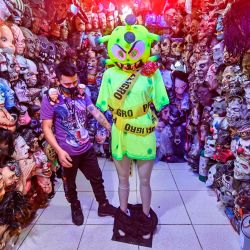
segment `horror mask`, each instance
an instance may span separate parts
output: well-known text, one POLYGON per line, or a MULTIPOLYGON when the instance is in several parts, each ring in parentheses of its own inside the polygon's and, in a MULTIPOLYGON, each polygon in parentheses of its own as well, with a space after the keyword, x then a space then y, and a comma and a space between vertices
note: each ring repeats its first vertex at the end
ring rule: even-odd
POLYGON ((218 19, 217 17, 216 32, 216 37, 218 41, 220 41, 224 39, 224 34, 223 30, 224 32, 223 21, 223 15, 219 15, 218 19))
POLYGON ((209 86, 209 90, 216 90, 218 86, 218 81, 216 75, 216 68, 215 64, 212 64, 209 68, 207 72, 207 75, 205 81, 208 82, 209 86))
POLYGON ((14 94, 14 92, 11 88, 9 84, 5 79, 1 78, 0 79, 0 92, 2 97, 2 92, 4 93, 5 103, 5 105, 6 109, 10 109, 16 105, 14 94))
POLYGON ((18 79, 19 77, 20 68, 15 56, 12 54, 7 53, 5 54, 6 58, 7 68, 9 76, 9 81, 12 82, 18 79))
POLYGON ((25 6, 22 0, 5 0, 5 2, 8 8, 11 13, 12 20, 15 24, 20 25, 22 20, 25 8, 25 6))
POLYGON ((28 87, 34 87, 37 83, 37 77, 38 73, 36 64, 32 61, 28 59, 25 60, 27 60, 27 64, 28 68, 27 69, 27 73, 24 74, 24 78, 26 83, 28 87))
POLYGON ((105 13, 101 12, 98 14, 99 22, 99 24, 102 30, 105 31, 107 26, 106 16, 105 13))
POLYGON ((201 82, 205 81, 207 73, 208 70, 211 64, 211 62, 209 56, 204 56, 196 63, 195 68, 195 74, 198 78, 200 81, 201 82))
POLYGON ((250 180, 250 160, 245 158, 242 158, 238 156, 236 156, 236 158, 234 162, 234 178, 238 180, 250 180))
POLYGON ((243 57, 242 62, 243 73, 247 76, 250 77, 250 51, 248 52, 246 52, 243 57))
POLYGON ((164 56, 168 56, 170 52, 171 44, 171 42, 170 37, 166 36, 163 36, 160 43, 161 54, 164 56))
POLYGON ((29 156, 29 151, 28 153, 29 147, 26 143, 23 137, 19 135, 15 140, 14 142, 14 146, 15 150, 12 156, 15 160, 20 160, 27 159, 29 156))
POLYGON ((213 55, 213 61, 216 68, 220 67, 219 66, 223 64, 224 60, 224 44, 223 42, 219 42, 221 43, 217 43, 212 49, 213 55))
POLYGON ((19 74, 22 75, 27 74, 28 72, 28 64, 27 59, 22 56, 18 55, 17 54, 16 59, 18 64, 20 68, 19 74))
POLYGON ((48 37, 43 36, 39 36, 38 39, 39 39, 40 49, 39 57, 42 62, 46 62, 44 61, 48 60, 49 55, 50 51, 53 48, 50 48, 50 43, 47 38, 48 37))
POLYGON ((29 91, 25 82, 26 81, 20 80, 18 81, 17 81, 14 87, 15 92, 19 102, 28 103, 30 103, 31 99, 30 91, 29 91))
POLYGON ((181 57, 183 51, 184 45, 184 39, 182 38, 171 38, 171 55, 178 58, 181 57))
POLYGON ((35 56, 35 52, 37 44, 37 36, 32 33, 29 29, 22 27, 21 28, 21 29, 25 38, 26 47, 24 52, 24 56, 28 58, 34 58, 35 56))
POLYGON ((205 157, 212 158, 214 154, 216 151, 216 140, 214 139, 210 136, 208 136, 206 140, 206 142, 204 148, 205 149, 204 154, 205 157))
POLYGON ((10 27, 14 37, 15 50, 16 54, 21 55, 25 54, 24 53, 25 47, 25 38, 22 31, 17 25, 13 24, 12 23, 11 27, 10 27))
POLYGON ((212 105, 213 110, 212 111, 213 115, 217 115, 221 117, 225 117, 226 113, 226 102, 224 98, 220 96, 215 98, 214 99, 214 103, 212 105))

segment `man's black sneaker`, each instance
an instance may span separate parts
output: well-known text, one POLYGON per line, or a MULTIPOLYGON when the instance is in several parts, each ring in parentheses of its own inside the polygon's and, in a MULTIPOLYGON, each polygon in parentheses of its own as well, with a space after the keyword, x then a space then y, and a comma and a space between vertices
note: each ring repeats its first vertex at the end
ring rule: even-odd
POLYGON ((83 224, 84 218, 81 207, 80 201, 78 200, 72 203, 71 204, 72 221, 74 224, 79 226, 83 224))
POLYGON ((117 208, 107 202, 108 203, 101 204, 99 205, 98 210, 98 216, 102 217, 106 216, 110 216, 114 217, 117 210, 117 208))

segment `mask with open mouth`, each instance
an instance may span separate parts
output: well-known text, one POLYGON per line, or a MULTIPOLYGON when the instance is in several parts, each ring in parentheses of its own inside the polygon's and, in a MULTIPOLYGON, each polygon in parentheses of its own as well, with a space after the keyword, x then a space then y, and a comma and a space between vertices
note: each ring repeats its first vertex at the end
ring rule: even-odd
POLYGON ((115 28, 111 35, 102 37, 97 39, 100 43, 108 42, 108 54, 110 59, 106 60, 106 65, 115 65, 124 71, 134 71, 138 70, 142 67, 145 62, 149 61, 153 61, 157 59, 157 56, 150 57, 150 49, 153 42, 161 40, 159 36, 151 33, 144 27, 140 25, 134 25, 136 22, 136 17, 132 15, 128 15, 125 20, 126 22, 126 26, 119 26, 115 28))

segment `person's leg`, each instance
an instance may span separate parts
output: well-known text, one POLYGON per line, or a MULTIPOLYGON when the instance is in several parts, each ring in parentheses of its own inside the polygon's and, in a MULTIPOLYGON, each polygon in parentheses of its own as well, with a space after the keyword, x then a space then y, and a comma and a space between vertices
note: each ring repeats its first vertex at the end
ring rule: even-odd
POLYGON ((91 148, 86 152, 81 155, 81 158, 79 164, 79 168, 86 178, 88 180, 89 180, 93 190, 96 199, 99 204, 103 204, 107 202, 108 202, 105 192, 103 182, 104 184, 104 181, 102 177, 102 173, 100 169, 96 155, 96 154, 93 148, 91 148))
POLYGON ((72 165, 74 165, 70 168, 66 168, 62 167, 62 177, 65 196, 69 203, 71 203, 77 200, 76 182, 76 178, 79 162, 80 157, 78 156, 72 156, 72 165))
POLYGON ((62 168, 62 176, 64 189, 66 198, 71 205, 72 220, 74 224, 78 225, 79 226, 83 224, 84 218, 82 211, 80 202, 77 197, 76 184, 76 178, 78 167, 80 160, 80 156, 71 156, 72 160, 72 165, 74 165, 70 168, 62 168))
POLYGON ((151 201, 151 194, 150 179, 153 166, 154 162, 153 160, 145 161, 140 161, 142 160, 138 161, 137 160, 138 172, 138 173, 140 181, 140 192, 142 203, 143 208, 143 212, 147 215, 149 214, 151 201))
POLYGON ((128 157, 124 156, 124 157, 122 160, 118 161, 114 159, 114 161, 116 168, 119 180, 118 192, 120 204, 120 209, 124 212, 126 213, 127 209, 128 200, 129 194, 129 180, 130 168, 130 164, 131 160, 128 157))

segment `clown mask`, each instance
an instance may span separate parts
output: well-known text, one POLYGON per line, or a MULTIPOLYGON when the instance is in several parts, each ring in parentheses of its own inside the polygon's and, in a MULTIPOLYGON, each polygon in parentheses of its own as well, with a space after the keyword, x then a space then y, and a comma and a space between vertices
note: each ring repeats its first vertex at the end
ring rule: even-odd
POLYGON ((0 25, 0 48, 7 52, 11 53, 15 53, 15 51, 14 38, 11 30, 7 25, 1 24, 0 25))

